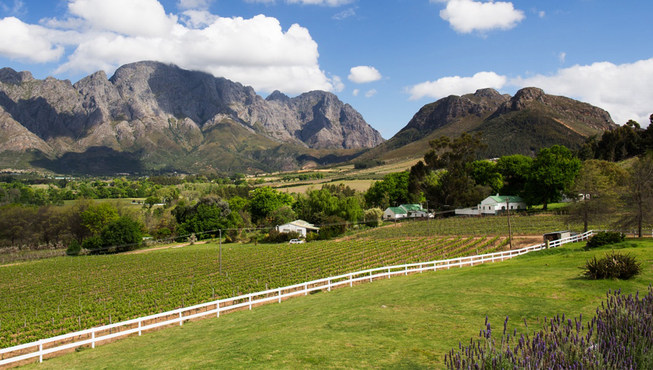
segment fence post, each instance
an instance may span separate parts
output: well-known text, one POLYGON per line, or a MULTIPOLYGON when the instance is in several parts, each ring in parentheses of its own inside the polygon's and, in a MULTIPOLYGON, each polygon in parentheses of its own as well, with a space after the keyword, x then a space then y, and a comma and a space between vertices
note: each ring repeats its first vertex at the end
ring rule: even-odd
POLYGON ((388 268, 387 271, 388 275, 388 279, 390 279, 391 275, 390 274, 390 268, 388 268))
POLYGON ((373 274, 372 276, 372 271, 370 271, 370 282, 374 281, 373 280, 373 276, 372 278, 373 274))
POLYGON ((43 355, 42 353, 43 349, 43 345, 41 341, 39 343, 39 362, 42 363, 43 361, 43 355))
POLYGON ((139 319, 138 326, 139 330, 138 333, 140 337, 142 334, 141 327, 143 326, 141 325, 142 321, 140 320, 139 319))
POLYGON ((216 304, 217 317, 219 318, 220 316, 220 304, 218 301, 216 304))
POLYGON ((330 293, 331 289, 331 279, 328 279, 328 290, 330 293))
POLYGON ((182 320, 183 316, 181 311, 180 310, 179 315, 180 320, 179 325, 182 326, 183 322, 183 318, 182 320))
POLYGON ((95 331, 92 331, 92 348, 95 348, 95 331))
POLYGON ((307 284, 304 284, 305 296, 309 293, 308 292, 307 284))
POLYGON ((350 287, 353 287, 353 274, 349 274, 349 279, 350 287))
POLYGON ((408 267, 406 264, 405 269, 405 276, 407 276, 408 272, 408 267))
POLYGON ((249 299, 249 310, 252 310, 252 296, 250 292, 249 299))

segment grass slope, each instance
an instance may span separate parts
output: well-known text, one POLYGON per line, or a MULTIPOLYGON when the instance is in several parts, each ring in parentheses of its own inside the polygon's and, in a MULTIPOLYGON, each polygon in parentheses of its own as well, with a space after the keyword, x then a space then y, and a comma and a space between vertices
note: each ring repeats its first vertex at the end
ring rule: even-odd
POLYGON ((580 268, 589 257, 603 255, 608 249, 584 252, 580 243, 553 250, 533 253, 506 262, 396 278, 296 299, 227 315, 217 319, 208 319, 124 340, 111 344, 46 361, 41 368, 273 368, 337 367, 342 368, 422 368, 443 367, 443 355, 460 341, 464 342, 477 335, 487 314, 496 330, 500 328, 506 315, 510 317, 509 327, 523 331, 523 319, 527 321, 531 330, 539 329, 542 318, 564 313, 571 317, 582 313, 585 321, 591 316, 609 289, 622 289, 625 293, 644 292, 653 280, 653 240, 629 241, 618 246, 622 252, 634 254, 643 265, 643 274, 629 281, 591 281, 580 278, 580 268))

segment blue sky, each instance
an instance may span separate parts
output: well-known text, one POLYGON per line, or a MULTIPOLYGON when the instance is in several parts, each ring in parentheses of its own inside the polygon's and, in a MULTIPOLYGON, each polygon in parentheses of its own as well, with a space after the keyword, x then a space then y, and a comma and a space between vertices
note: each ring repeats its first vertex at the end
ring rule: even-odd
POLYGON ((314 89, 330 90, 362 113, 365 119, 388 139, 405 125, 422 105, 452 94, 461 95, 489 86, 510 95, 523 86, 537 86, 552 94, 574 97, 608 110, 618 125, 635 118, 645 127, 653 110, 653 31, 650 21, 653 2, 641 0, 524 0, 502 1, 471 0, 60 0, 0 0, 0 66, 31 71, 38 79, 50 76, 75 81, 101 68, 110 76, 119 65, 140 60, 157 60, 204 71, 252 86, 264 97, 277 88, 291 96, 314 89))

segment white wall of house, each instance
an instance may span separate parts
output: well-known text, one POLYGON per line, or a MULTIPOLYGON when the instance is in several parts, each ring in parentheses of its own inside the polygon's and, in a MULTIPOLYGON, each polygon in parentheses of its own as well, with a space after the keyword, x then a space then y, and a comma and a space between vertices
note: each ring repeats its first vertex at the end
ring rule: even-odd
POLYGON ((281 233, 295 232, 299 233, 300 236, 305 238, 306 236, 306 228, 295 225, 288 223, 290 224, 286 224, 277 226, 277 231, 281 233))
POLYGON ((394 212, 389 208, 388 208, 384 211, 383 215, 383 219, 386 220, 393 219, 401 219, 406 217, 406 214, 397 214, 394 212))

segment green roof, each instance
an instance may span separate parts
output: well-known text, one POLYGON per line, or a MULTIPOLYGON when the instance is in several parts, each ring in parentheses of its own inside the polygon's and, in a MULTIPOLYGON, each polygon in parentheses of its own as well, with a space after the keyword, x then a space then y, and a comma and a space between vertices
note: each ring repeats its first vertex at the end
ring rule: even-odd
POLYGON ((504 203, 509 199, 510 202, 513 203, 523 202, 522 198, 518 196, 514 195, 508 195, 500 196, 502 195, 498 195, 496 196, 492 196, 488 197, 490 198, 498 203, 504 203))
POLYGON ((402 207, 388 207, 393 213, 398 214, 407 214, 407 210, 402 207))
POLYGON ((421 211, 423 210, 420 204, 402 204, 400 207, 404 208, 407 211, 421 211))

